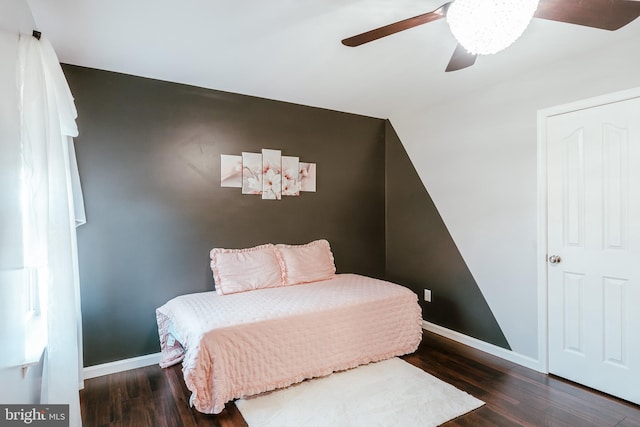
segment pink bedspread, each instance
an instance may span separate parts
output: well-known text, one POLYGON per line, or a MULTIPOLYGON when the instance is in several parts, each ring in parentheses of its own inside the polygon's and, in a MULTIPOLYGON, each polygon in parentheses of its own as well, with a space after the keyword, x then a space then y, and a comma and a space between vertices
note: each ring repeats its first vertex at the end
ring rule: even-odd
POLYGON ((178 296, 156 310, 162 354, 160 366, 167 367, 182 361, 185 383, 192 394, 190 403, 203 413, 219 413, 230 400, 287 386, 306 379, 413 352, 417 348, 422 336, 422 317, 416 294, 404 287, 392 283, 353 274, 338 274, 333 279, 302 285, 265 289, 222 296, 209 292, 178 296))

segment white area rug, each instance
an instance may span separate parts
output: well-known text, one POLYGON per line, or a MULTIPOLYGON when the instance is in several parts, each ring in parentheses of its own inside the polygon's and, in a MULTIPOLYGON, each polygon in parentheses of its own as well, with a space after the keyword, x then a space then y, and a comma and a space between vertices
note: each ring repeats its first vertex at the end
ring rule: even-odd
POLYGON ((235 403, 250 427, 353 426, 401 426, 414 427, 437 426, 483 405, 482 401, 426 373, 420 369, 398 358, 388 360, 333 374, 329 376, 303 382, 287 388, 239 400, 235 403))

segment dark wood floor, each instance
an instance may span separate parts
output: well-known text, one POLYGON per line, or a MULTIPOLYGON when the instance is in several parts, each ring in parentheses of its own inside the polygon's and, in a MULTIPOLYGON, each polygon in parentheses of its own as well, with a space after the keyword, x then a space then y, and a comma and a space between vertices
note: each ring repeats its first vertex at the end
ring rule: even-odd
MULTIPOLYGON (((416 352, 403 358, 414 365, 486 402, 484 406, 444 425, 449 426, 559 426, 578 427, 597 426, 640 427, 640 406, 626 402, 552 376, 542 374, 430 333, 425 332, 422 343, 416 352)), ((225 410, 217 416, 200 414, 188 406, 189 393, 184 384, 180 365, 164 370, 155 365, 85 381, 85 387, 81 394, 81 406, 84 426, 154 426, 247 426, 233 403, 228 403, 225 410)))

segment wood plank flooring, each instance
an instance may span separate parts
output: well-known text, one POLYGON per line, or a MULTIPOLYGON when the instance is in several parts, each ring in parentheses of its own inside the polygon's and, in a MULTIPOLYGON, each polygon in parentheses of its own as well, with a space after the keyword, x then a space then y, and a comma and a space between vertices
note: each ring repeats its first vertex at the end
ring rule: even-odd
MULTIPOLYGON (((486 402, 483 407, 449 422, 444 426, 499 426, 640 427, 640 406, 617 399, 556 377, 542 374, 425 331, 421 345, 416 352, 402 358, 427 372, 486 402)), ((247 425, 233 403, 228 403, 224 411, 217 416, 201 414, 188 406, 189 393, 182 378, 181 365, 162 370, 156 365, 87 380, 80 395, 83 423, 84 427, 116 426, 155 427, 210 426, 233 427, 247 425)))

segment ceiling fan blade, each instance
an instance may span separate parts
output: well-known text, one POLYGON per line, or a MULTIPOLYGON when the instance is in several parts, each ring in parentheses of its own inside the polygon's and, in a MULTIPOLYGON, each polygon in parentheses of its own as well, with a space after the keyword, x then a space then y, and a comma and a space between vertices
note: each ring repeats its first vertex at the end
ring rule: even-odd
POLYGON ((538 8, 534 16, 538 18, 568 23, 590 27, 607 30, 614 31, 626 25, 640 16, 640 2, 631 0, 540 0, 538 8))
POLYGON ((449 1, 433 11, 397 22, 372 30, 342 40, 343 45, 351 47, 355 47, 396 33, 421 25, 441 19, 445 17, 447 9, 450 3, 449 1))
POLYGON ((455 71, 466 68, 474 64, 476 60, 477 55, 470 53, 460 44, 458 44, 449 62, 445 71, 448 72, 455 71))

